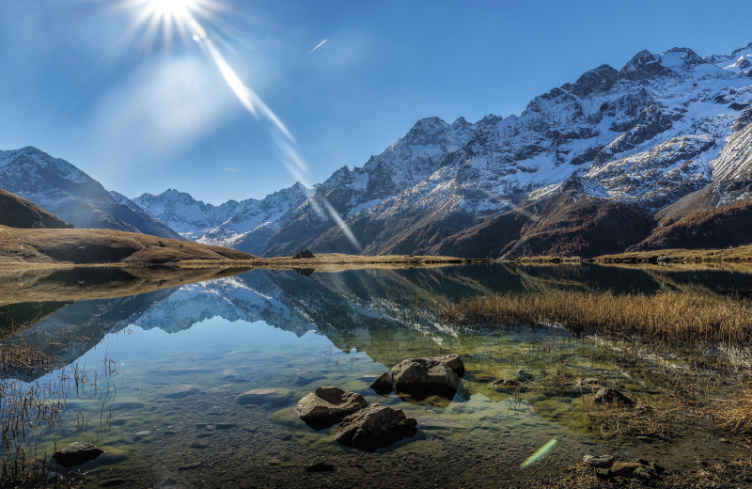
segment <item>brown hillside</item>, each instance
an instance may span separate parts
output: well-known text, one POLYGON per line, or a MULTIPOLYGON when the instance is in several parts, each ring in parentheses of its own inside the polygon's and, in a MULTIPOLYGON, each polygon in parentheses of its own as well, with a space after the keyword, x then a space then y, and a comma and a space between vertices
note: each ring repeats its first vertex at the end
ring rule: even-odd
POLYGON ((0 225, 21 228, 68 228, 72 227, 67 223, 41 207, 15 194, 0 189, 0 225))
POLYGON ((644 240, 629 249, 631 251, 644 251, 673 248, 697 249, 708 248, 724 248, 752 243, 752 200, 706 210, 695 211, 670 224, 658 228, 644 240))
POLYGON ((574 179, 565 183, 562 188, 543 198, 528 202, 509 212, 487 218, 478 224, 449 237, 431 252, 448 255, 471 257, 494 257, 546 256, 551 255, 589 257, 621 251, 646 237, 655 224, 653 217, 636 205, 592 197, 582 193, 579 183, 574 179))
POLYGON ((252 260, 255 256, 231 249, 134 233, 110 230, 74 229, 23 229, 0 226, 0 264, 7 265, 36 263, 41 264, 67 263, 82 264, 112 264, 145 265, 173 264, 186 261, 203 261, 217 263, 235 260, 252 260))

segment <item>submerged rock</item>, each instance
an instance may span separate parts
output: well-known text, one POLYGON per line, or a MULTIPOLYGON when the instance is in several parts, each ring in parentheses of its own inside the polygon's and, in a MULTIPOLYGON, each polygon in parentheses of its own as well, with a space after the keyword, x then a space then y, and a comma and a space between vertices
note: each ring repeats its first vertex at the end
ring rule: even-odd
POLYGON ((577 380, 575 386, 576 390, 584 394, 595 393, 599 391, 602 387, 598 378, 581 378, 577 380))
POLYGON ((314 429, 322 429, 336 424, 348 415, 366 407, 368 403, 360 394, 344 391, 336 387, 318 387, 315 392, 307 394, 297 404, 295 410, 300 419, 314 429))
POLYGON ((650 463, 644 460, 640 460, 636 462, 615 462, 608 471, 603 475, 610 476, 615 476, 639 478, 646 481, 657 478, 659 474, 663 471, 663 468, 653 463, 650 463))
POLYGON ((533 381, 535 377, 531 374, 523 369, 519 369, 513 378, 505 379, 500 379, 492 383, 495 390, 503 392, 514 392, 512 391, 526 392, 527 388, 522 385, 533 381))
POLYGON ((336 467, 330 463, 324 462, 319 462, 314 464, 313 464, 306 467, 305 470, 310 473, 315 473, 332 472, 336 471, 336 467))
POLYGON ((612 466, 614 462, 614 456, 610 455, 592 456, 594 455, 586 455, 583 457, 583 461, 585 464, 595 468, 608 468, 612 466))
POLYGON ((238 404, 245 405, 260 404, 275 401, 281 401, 286 398, 286 395, 276 389, 270 388, 263 388, 259 389, 253 389, 241 394, 237 396, 236 401, 238 404))
POLYGON ((440 357, 414 358, 404 360, 395 365, 389 372, 384 374, 375 381, 370 387, 379 394, 387 394, 393 391, 419 396, 425 396, 434 394, 451 397, 457 392, 461 385, 461 378, 465 372, 464 364, 458 355, 448 355, 440 357))
POLYGON ((199 393, 199 390, 195 387, 191 385, 185 384, 179 384, 170 388, 165 392, 165 396, 169 398, 175 399, 179 399, 195 394, 199 393))
POLYGON ((617 390, 616 389, 603 387, 597 391, 593 400, 596 404, 616 404, 625 407, 631 407, 635 405, 635 402, 631 399, 617 390))
POLYGON ((417 432, 417 420, 407 417, 402 410, 395 410, 389 407, 378 404, 374 404, 344 418, 338 433, 335 438, 338 442, 361 450, 370 451, 388 446, 406 437, 414 436, 417 432))
POLYGON ((86 442, 73 442, 53 455, 54 460, 63 467, 70 467, 83 464, 87 462, 95 459, 105 452, 90 443, 86 442))

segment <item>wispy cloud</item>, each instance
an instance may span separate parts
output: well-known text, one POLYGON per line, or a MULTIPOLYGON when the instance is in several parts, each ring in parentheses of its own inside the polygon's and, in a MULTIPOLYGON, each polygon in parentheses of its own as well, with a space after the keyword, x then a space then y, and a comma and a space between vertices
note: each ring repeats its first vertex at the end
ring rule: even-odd
POLYGON ((315 53, 317 51, 323 47, 328 41, 328 39, 324 39, 318 43, 311 51, 311 54, 315 53))
POLYGON ((228 173, 235 174, 236 174, 240 173, 240 169, 232 167, 224 167, 223 170, 228 173))

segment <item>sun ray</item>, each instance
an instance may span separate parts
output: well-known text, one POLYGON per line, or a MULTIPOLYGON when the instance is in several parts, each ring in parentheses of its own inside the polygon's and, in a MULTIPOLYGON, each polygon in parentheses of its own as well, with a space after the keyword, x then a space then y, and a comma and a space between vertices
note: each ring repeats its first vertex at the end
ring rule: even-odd
MULTIPOLYGON (((283 165, 293 177, 307 187, 312 188, 308 182, 308 166, 294 147, 295 139, 292 133, 276 114, 250 86, 243 81, 208 34, 201 22, 222 8, 218 0, 122 0, 127 8, 135 10, 134 23, 131 28, 133 33, 143 32, 143 38, 152 43, 159 35, 168 48, 177 35, 182 40, 191 40, 201 46, 213 62, 224 81, 240 103, 253 117, 263 119, 270 123, 279 137, 277 143, 283 154, 283 165)), ((329 202, 322 196, 311 196, 320 199, 331 220, 341 229, 344 235, 359 252, 363 248, 344 220, 329 202)), ((311 198, 312 206, 323 216, 323 210, 311 198)), ((314 51, 325 44, 327 40, 322 40, 314 51)))

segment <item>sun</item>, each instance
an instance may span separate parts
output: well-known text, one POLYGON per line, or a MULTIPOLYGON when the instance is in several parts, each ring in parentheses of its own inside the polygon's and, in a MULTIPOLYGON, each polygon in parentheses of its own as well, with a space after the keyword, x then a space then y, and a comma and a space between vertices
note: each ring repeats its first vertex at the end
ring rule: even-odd
POLYGON ((147 45, 152 44, 160 33, 163 39, 169 42, 173 38, 185 40, 193 39, 198 42, 205 37, 205 32, 198 20, 202 19, 206 20, 211 18, 215 12, 222 10, 221 0, 122 0, 122 4, 133 13, 133 21, 130 32, 139 37, 147 45))
POLYGON ((144 6, 150 16, 159 18, 165 21, 172 21, 179 22, 184 20, 191 16, 194 11, 199 7, 199 0, 146 0, 144 6))

